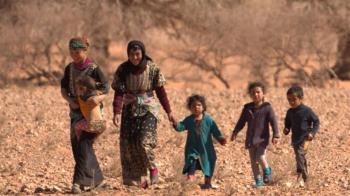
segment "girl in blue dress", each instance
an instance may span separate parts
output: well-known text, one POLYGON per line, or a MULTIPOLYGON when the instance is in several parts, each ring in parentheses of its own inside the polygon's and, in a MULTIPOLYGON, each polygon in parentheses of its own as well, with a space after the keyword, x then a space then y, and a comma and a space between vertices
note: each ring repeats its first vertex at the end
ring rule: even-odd
POLYGON ((202 170, 205 177, 204 184, 202 188, 207 189, 211 188, 211 181, 215 167, 216 159, 217 158, 212 139, 212 135, 222 145, 226 145, 226 140, 218 128, 214 120, 206 112, 205 114, 206 108, 205 97, 198 95, 192 95, 187 100, 187 106, 192 114, 187 117, 182 121, 178 123, 174 122, 174 127, 178 133, 187 130, 187 139, 185 149, 185 164, 183 170, 183 174, 187 174, 188 180, 192 181, 196 170, 202 170))

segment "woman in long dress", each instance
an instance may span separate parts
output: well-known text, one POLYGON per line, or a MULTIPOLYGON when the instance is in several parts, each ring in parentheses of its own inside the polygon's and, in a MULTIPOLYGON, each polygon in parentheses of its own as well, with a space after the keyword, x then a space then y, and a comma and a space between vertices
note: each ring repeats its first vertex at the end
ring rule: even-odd
POLYGON ((165 79, 159 68, 146 53, 144 44, 140 41, 134 41, 129 42, 127 49, 128 59, 117 68, 112 86, 115 91, 113 106, 114 116, 113 120, 115 125, 119 127, 119 117, 121 113, 120 138, 120 154, 121 158, 123 183, 126 185, 139 185, 143 188, 147 188, 149 184, 154 184, 158 182, 159 174, 154 153, 154 149, 157 144, 157 119, 158 107, 155 98, 154 91, 167 114, 170 121, 173 121, 171 110, 165 89, 165 79))
POLYGON ((106 77, 98 65, 87 56, 89 44, 86 38, 77 37, 70 40, 69 43, 70 56, 74 60, 65 67, 64 75, 61 81, 61 93, 63 97, 69 105, 70 111, 71 137, 71 144, 75 162, 72 191, 74 193, 79 193, 87 187, 92 188, 100 184, 103 180, 103 176, 100 168, 93 148, 93 144, 98 134, 84 131, 76 132, 74 128, 77 122, 78 122, 84 118, 78 103, 76 91, 76 79, 83 76, 89 76, 101 84, 101 89, 102 95, 92 96, 86 101, 90 104, 95 105, 100 105, 108 92, 109 86, 106 77))

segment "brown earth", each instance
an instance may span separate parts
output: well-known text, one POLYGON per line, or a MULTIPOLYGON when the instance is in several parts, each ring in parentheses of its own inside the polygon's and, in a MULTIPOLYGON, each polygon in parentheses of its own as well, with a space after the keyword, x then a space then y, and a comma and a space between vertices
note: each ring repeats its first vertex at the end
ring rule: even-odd
MULTIPOLYGON (((175 133, 166 119, 166 115, 162 111, 159 117, 158 135, 159 143, 156 151, 161 177, 161 183, 146 190, 141 190, 135 187, 126 187, 121 184, 121 171, 119 155, 118 129, 112 126, 111 117, 111 110, 112 92, 106 101, 106 117, 109 121, 109 128, 95 143, 96 152, 106 179, 104 186, 86 194, 87 195, 197 195, 254 195, 258 194, 275 195, 350 195, 350 189, 350 95, 350 89, 338 89, 305 89, 306 94, 305 103, 313 108, 319 116, 321 123, 321 127, 317 136, 310 146, 308 156, 311 180, 308 187, 304 188, 297 187, 296 183, 294 155, 290 143, 290 136, 283 136, 278 146, 269 146, 267 156, 272 167, 275 181, 274 185, 264 187, 260 190, 255 190, 252 186, 252 176, 247 152, 244 148, 244 140, 245 130, 240 133, 237 142, 229 142, 225 147, 215 143, 218 156, 216 171, 214 175, 214 184, 218 185, 218 189, 207 191, 201 190, 199 186, 202 181, 202 175, 198 173, 196 182, 192 184, 186 184, 185 177, 181 174, 186 133, 175 133)), ((21 88, 14 86, 10 86, 0 90, 0 188, 0 194, 34 194, 35 191, 44 194, 67 194, 71 186, 73 167, 73 160, 69 138, 69 126, 68 107, 60 95, 59 87, 21 88)), ((185 107, 186 97, 193 93, 199 93, 206 96, 208 104, 208 112, 216 121, 224 134, 228 137, 239 116, 243 104, 249 101, 244 91, 240 89, 209 91, 210 88, 198 90, 188 88, 181 90, 172 85, 168 90, 171 103, 175 115, 179 120, 189 114, 185 107)), ((285 95, 286 88, 270 89, 266 97, 273 105, 279 119, 279 128, 283 127, 283 118, 288 107, 285 95)))

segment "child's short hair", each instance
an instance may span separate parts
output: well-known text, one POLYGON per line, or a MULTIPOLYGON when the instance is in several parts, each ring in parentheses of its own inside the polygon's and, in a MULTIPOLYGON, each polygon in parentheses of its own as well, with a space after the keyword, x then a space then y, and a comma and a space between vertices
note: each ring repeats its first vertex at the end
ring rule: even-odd
POLYGON ((205 112, 207 107, 205 99, 205 97, 197 94, 195 94, 187 98, 187 108, 190 109, 191 109, 191 105, 196 101, 198 101, 202 104, 203 108, 203 112, 205 112))
POLYGON ((266 90, 265 84, 264 86, 264 83, 257 81, 254 82, 250 82, 248 85, 248 89, 247 87, 248 93, 249 95, 251 91, 251 90, 257 87, 260 87, 262 90, 264 94, 266 90))
POLYGON ((303 88, 301 86, 297 85, 294 85, 288 89, 287 94, 288 95, 294 95, 301 99, 304 97, 303 88))
POLYGON ((96 90, 97 88, 97 84, 96 82, 92 77, 88 76, 81 76, 83 77, 79 77, 76 81, 76 84, 79 85, 86 87, 89 90, 96 90))

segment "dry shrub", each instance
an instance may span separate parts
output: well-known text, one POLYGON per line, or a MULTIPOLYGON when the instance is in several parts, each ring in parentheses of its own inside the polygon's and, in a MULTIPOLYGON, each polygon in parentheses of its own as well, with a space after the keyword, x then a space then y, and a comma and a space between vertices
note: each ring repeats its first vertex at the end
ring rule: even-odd
MULTIPOLYGON (((110 1, 80 1, 56 0, 50 1, 36 0, 34 1, 1 1, 0 8, 4 17, 0 18, 1 30, 0 46, 3 52, 0 61, 4 67, 0 84, 24 80, 39 84, 58 84, 65 64, 69 61, 67 42, 72 36, 87 35, 91 40, 91 56, 110 73, 114 71, 108 65, 113 58, 109 48, 114 41, 120 44, 135 38, 144 40, 153 53, 154 48, 162 50, 165 59, 172 58, 192 66, 215 77, 228 89, 231 85, 231 76, 225 71, 228 66, 233 66, 248 70, 253 78, 265 81, 274 86, 298 82, 310 85, 323 85, 332 78, 337 78, 338 72, 331 70, 336 61, 340 71, 346 64, 349 27, 349 19, 344 14, 349 8, 347 1, 325 1, 271 0, 261 1, 221 0, 217 1, 203 0, 198 2, 175 0, 126 1, 122 0, 110 1), (18 71, 16 76, 3 74, 18 71), (238 61, 231 60, 235 58, 242 59, 238 61)), ((192 79, 199 81, 203 78, 190 75, 192 79)), ((176 77, 176 72, 172 72, 170 77, 176 77)))

